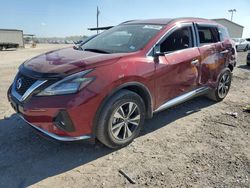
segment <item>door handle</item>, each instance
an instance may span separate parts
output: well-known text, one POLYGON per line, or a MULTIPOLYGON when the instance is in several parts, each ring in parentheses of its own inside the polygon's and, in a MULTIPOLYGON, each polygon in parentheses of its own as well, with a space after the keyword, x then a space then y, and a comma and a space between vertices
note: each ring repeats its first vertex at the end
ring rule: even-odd
POLYGON ((228 50, 223 50, 225 51, 221 51, 220 54, 225 54, 229 52, 228 50))
POLYGON ((195 60, 194 60, 190 63, 193 65, 197 65, 199 62, 199 60, 197 59, 195 60))

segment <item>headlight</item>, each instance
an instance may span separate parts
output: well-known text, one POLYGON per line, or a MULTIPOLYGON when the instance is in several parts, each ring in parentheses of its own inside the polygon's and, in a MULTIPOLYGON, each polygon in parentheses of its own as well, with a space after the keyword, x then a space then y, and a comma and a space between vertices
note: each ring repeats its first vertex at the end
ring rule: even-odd
POLYGON ((94 80, 94 77, 82 77, 85 75, 91 71, 92 70, 88 70, 86 71, 85 71, 71 75, 53 84, 36 95, 39 96, 48 96, 55 95, 70 94, 75 93, 81 89, 86 86, 92 81, 94 80))

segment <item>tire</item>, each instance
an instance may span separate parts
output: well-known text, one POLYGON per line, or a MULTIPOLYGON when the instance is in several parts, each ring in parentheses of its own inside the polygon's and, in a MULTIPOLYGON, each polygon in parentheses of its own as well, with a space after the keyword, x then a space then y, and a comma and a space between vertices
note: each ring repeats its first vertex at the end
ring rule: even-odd
POLYGON ((145 118, 145 105, 143 99, 137 94, 131 91, 127 90, 121 90, 110 98, 104 106, 97 121, 96 130, 96 136, 98 140, 106 146, 110 148, 115 149, 121 148, 131 143, 139 134, 143 126, 145 118))
POLYGON ((249 48, 248 45, 247 45, 244 50, 245 53, 248 49, 249 48))
POLYGON ((236 48, 236 52, 239 52, 238 47, 239 46, 234 47, 236 48))
POLYGON ((218 82, 216 88, 211 91, 207 96, 209 98, 214 101, 218 102, 223 100, 227 95, 230 89, 232 77, 232 74, 229 68, 226 68, 226 69, 222 71, 219 77, 218 82))

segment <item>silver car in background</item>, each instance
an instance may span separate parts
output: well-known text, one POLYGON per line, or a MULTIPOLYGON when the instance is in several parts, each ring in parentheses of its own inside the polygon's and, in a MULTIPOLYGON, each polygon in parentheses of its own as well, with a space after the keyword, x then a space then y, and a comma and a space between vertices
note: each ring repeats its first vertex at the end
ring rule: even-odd
POLYGON ((232 40, 234 40, 237 52, 238 51, 248 51, 246 50, 250 49, 250 42, 245 39, 241 38, 232 38, 232 40))

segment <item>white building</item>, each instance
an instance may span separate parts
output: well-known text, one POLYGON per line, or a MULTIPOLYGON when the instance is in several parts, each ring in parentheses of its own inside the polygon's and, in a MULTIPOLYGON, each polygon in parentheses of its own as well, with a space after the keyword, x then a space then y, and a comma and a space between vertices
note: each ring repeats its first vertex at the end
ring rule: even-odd
POLYGON ((0 29, 0 43, 15 43, 19 44, 19 47, 24 47, 23 32, 22 30, 8 29, 0 29))
POLYGON ((231 21, 224 18, 221 18, 217 19, 213 19, 213 20, 222 25, 226 27, 227 28, 231 38, 242 38, 242 37, 244 26, 242 26, 236 23, 231 21))

